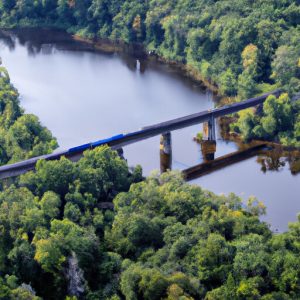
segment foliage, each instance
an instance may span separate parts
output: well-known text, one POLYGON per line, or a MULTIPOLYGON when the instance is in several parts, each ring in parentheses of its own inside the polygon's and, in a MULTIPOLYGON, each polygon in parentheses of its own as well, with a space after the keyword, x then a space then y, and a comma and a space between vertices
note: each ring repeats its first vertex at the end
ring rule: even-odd
POLYGON ((87 151, 78 162, 72 163, 63 158, 58 161, 40 161, 35 172, 29 172, 13 185, 8 186, 0 192, 0 290, 2 299, 76 299, 68 287, 71 279, 67 274, 74 274, 70 270, 70 260, 76 258, 78 265, 76 269, 83 281, 80 296, 86 299, 184 299, 254 299, 264 297, 268 299, 295 299, 300 297, 299 283, 300 273, 299 249, 298 245, 300 222, 291 224, 289 232, 273 235, 268 226, 258 219, 266 210, 253 196, 245 206, 241 199, 233 194, 226 196, 218 196, 199 187, 185 183, 180 174, 175 172, 161 175, 154 174, 141 182, 140 170, 130 173, 126 162, 107 147, 100 147, 92 151, 87 151), (114 200, 114 211, 102 210, 101 203, 114 200))
POLYGON ((249 140, 254 138, 258 139, 262 139, 280 141, 283 145, 290 146, 300 147, 299 130, 299 121, 300 109, 299 102, 292 102, 289 97, 288 94, 284 93, 277 98, 272 95, 267 98, 263 105, 262 112, 255 113, 255 109, 249 109, 238 112, 239 117, 237 122, 231 124, 231 129, 240 133, 245 140, 249 140))
POLYGON ((122 1, 118 0, 78 0, 74 1, 60 0, 38 0, 34 1, 24 0, 0 0, 1 25, 5 27, 26 26, 55 26, 89 38, 108 38, 115 41, 121 40, 127 43, 143 43, 148 50, 154 51, 165 59, 184 63, 196 70, 207 80, 216 84, 222 94, 231 96, 238 94, 240 98, 248 97, 260 92, 262 84, 276 84, 284 87, 294 92, 300 90, 300 70, 299 66, 300 48, 300 32, 299 28, 300 13, 299 2, 291 0, 281 1, 256 1, 238 0, 204 1, 182 0, 151 0, 147 1, 133 0, 122 1))
MULTIPOLYGON (((64 158, 59 161, 39 161, 35 172, 30 172, 22 176, 16 185, 10 185, 0 193, 0 212, 1 244, 0 253, 1 275, 11 274, 17 283, 31 283, 35 291, 44 298, 61 299, 67 295, 67 280, 65 274, 68 267, 68 259, 75 253, 88 285, 87 291, 99 289, 103 293, 107 284, 107 289, 115 273, 121 266, 119 255, 107 251, 105 244, 104 232, 107 226, 111 226, 112 211, 102 211, 101 202, 111 202, 116 194, 128 190, 131 184, 143 178, 135 172, 130 173, 126 161, 119 158, 118 154, 107 147, 101 147, 87 152, 77 163, 73 163, 64 158), (43 286, 46 281, 48 287, 43 286)), ((12 291, 9 295, 14 300, 12 291)))
MULTIPOLYGON (((274 235, 266 224, 258 219, 265 210, 265 206, 252 197, 246 206, 236 195, 219 196, 195 186, 186 184, 178 173, 155 174, 143 181, 140 167, 130 172, 126 162, 106 146, 85 153, 83 158, 74 164, 63 157, 60 161, 39 161, 35 172, 29 172, 13 184, 5 186, 0 193, 0 299, 77 299, 68 287, 72 279, 66 275, 73 266, 69 258, 76 258, 78 265, 74 270, 84 279, 81 297, 85 299, 166 299, 170 300, 217 299, 300 299, 300 276, 299 243, 300 219, 285 233, 274 235), (114 211, 103 209, 103 204, 114 201, 114 211)), ((69 0, 0 0, 1 25, 53 25, 91 37, 102 37, 129 42, 141 42, 165 58, 182 62, 195 68, 211 81, 216 83, 224 94, 247 97, 258 92, 260 87, 270 86, 275 82, 294 92, 299 88, 299 4, 294 1, 229 1, 153 0, 147 1, 69 0)), ((17 91, 11 86, 7 70, 0 68, 0 154, 1 164, 50 152, 57 146, 49 131, 41 125, 35 116, 25 115, 19 105, 17 91)), ((276 99, 273 95, 268 98, 259 115, 248 109, 240 113, 240 118, 234 126, 247 140, 256 137, 269 139, 274 136, 285 144, 299 145, 300 139, 300 103, 291 101, 286 93, 276 99)))

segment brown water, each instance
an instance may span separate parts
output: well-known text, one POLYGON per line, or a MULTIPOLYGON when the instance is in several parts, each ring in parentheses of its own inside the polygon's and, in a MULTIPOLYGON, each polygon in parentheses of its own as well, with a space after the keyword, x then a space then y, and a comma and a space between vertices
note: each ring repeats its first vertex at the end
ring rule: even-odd
MULTIPOLYGON (((21 95, 21 103, 26 112, 37 114, 44 125, 48 127, 57 138, 62 149, 121 133, 133 131, 141 127, 214 107, 213 97, 210 92, 203 90, 200 85, 192 82, 181 75, 173 68, 152 61, 146 61, 127 55, 97 53, 91 50, 89 45, 72 41, 67 35, 54 31, 27 31, 0 38, 0 55, 10 74, 12 82, 18 89, 21 95)), ((296 221, 296 216, 300 209, 300 175, 291 175, 288 162, 276 171, 263 172, 261 163, 257 163, 257 158, 252 158, 245 161, 197 179, 192 182, 217 193, 225 193, 234 192, 245 199, 251 195, 255 195, 267 205, 267 215, 263 219, 271 223, 274 230, 285 231, 289 221, 296 221)), ((199 125, 173 132, 173 169, 183 169, 203 161, 200 148, 192 139, 203 126, 199 125)), ((141 164, 146 175, 154 169, 159 169, 159 136, 124 148, 125 156, 130 165, 141 164)), ((219 136, 216 157, 237 150, 235 143, 223 141, 219 136)))

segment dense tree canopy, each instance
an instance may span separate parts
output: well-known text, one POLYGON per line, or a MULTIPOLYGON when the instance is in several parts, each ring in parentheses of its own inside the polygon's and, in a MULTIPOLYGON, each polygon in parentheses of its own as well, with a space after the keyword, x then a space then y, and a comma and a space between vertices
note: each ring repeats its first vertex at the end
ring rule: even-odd
MULTIPOLYGON (((39 161, 34 172, 27 173, 12 184, 3 184, 0 194, 0 299, 58 299, 156 300, 229 299, 300 299, 300 271, 299 244, 300 221, 290 224, 288 232, 275 235, 258 217, 266 211, 264 205, 252 197, 246 206, 236 195, 219 196, 195 186, 186 184, 178 173, 155 174, 143 181, 140 167, 130 171, 127 163, 108 147, 101 147, 86 153, 76 164, 62 157, 59 161, 39 161), (114 209, 103 209, 109 206, 113 201, 114 209)), ((88 37, 102 37, 129 42, 140 42, 166 59, 179 61, 195 68, 208 80, 217 84, 222 94, 248 97, 263 90, 273 89, 274 84, 286 86, 291 92, 299 89, 299 32, 300 10, 298 1, 256 1, 234 0, 211 1, 173 0, 128 1, 114 0, 0 0, 1 24, 7 26, 54 25, 88 37)), ((58 145, 50 132, 42 126, 35 116, 24 114, 19 105, 18 94, 11 84, 6 69, 0 68, 0 159, 2 164, 50 152, 58 145)), ((231 126, 246 138, 276 138, 286 144, 300 145, 300 102, 292 103, 286 93, 277 98, 270 95, 259 115, 248 109, 241 113, 239 121, 231 126)))
POLYGON ((299 133, 300 123, 300 100, 292 102, 286 93, 277 98, 274 96, 269 96, 264 103, 262 112, 256 114, 256 109, 251 108, 246 110, 241 111, 238 113, 239 117, 237 122, 231 124, 231 129, 241 134, 244 139, 248 140, 253 138, 260 139, 274 140, 282 143, 283 145, 290 146, 300 147, 300 137, 299 133))
MULTIPOLYGON (((154 175, 143 181, 140 167, 130 171, 127 163, 108 147, 102 147, 84 153, 84 157, 74 164, 63 157, 58 161, 39 161, 34 172, 28 172, 12 184, 3 182, 0 194, 0 299, 73 299, 166 299, 170 300, 215 299, 295 299, 300 297, 298 243, 299 222, 290 225, 290 231, 274 236, 268 226, 258 219, 266 208, 254 198, 249 199, 248 205, 243 205, 241 199, 234 195, 218 196, 199 187, 186 184, 178 173, 167 173, 161 176, 154 175), (105 209, 110 206, 113 201, 115 210, 105 209)), ((0 121, 2 133, 1 158, 4 163, 51 151, 57 144, 47 129, 42 127, 35 116, 24 114, 19 105, 17 92, 10 83, 6 70, 1 68, 1 108, 0 121)), ((281 130, 299 132, 298 114, 294 120, 288 117, 300 104, 291 102, 285 93, 278 99, 271 97, 265 102, 261 118, 246 111, 249 120, 239 127, 243 132, 262 132, 266 134, 277 134, 281 130)), ((256 47, 251 45, 243 51, 244 69, 256 70, 256 47)))
POLYGON ((31 172, 22 176, 20 182, 0 192, 0 288, 2 299, 72 299, 80 298, 89 299, 186 299, 296 299, 300 297, 299 282, 299 222, 291 224, 288 233, 273 235, 268 226, 259 220, 259 215, 265 212, 264 206, 254 198, 249 199, 248 205, 242 204, 241 199, 233 194, 226 196, 218 196, 199 187, 184 183, 179 173, 166 173, 160 176, 154 174, 142 182, 134 183, 141 180, 139 169, 130 174, 124 160, 106 146, 86 153, 78 163, 72 163, 65 160, 39 163, 36 174, 31 172), (112 200, 112 195, 117 195, 114 199, 114 211, 101 209, 101 203, 112 200), (85 184, 86 174, 97 173, 103 174, 89 184, 89 190, 85 184), (112 184, 116 189, 107 194, 102 192, 112 184), (120 170, 119 177, 114 176, 115 170, 120 170))
POLYGON ((0 6, 1 24, 6 27, 19 26, 36 26, 41 25, 54 26, 66 29, 70 32, 91 38, 109 38, 113 40, 120 40, 128 43, 139 42, 144 44, 148 50, 153 50, 165 59, 184 63, 201 74, 202 78, 211 82, 218 86, 220 92, 226 95, 239 95, 241 99, 263 91, 273 90, 275 86, 285 86, 291 91, 300 90, 300 69, 299 65, 300 49, 300 9, 299 2, 294 0, 269 1, 227 0, 215 1, 171 0, 121 0, 75 0, 71 1, 63 0, 0 0, 0 6))
MULTIPOLYGON (((73 257, 75 262, 79 261, 78 270, 84 274, 83 281, 83 288, 90 299, 100 299, 105 287, 109 290, 109 285, 114 276, 114 266, 120 258, 117 254, 111 253, 106 249, 104 234, 106 228, 111 226, 114 215, 112 211, 103 211, 100 203, 109 202, 120 192, 129 190, 130 184, 142 180, 140 168, 130 172, 125 161, 119 158, 118 154, 107 147, 103 147, 90 152, 86 152, 83 158, 77 163, 73 163, 63 157, 60 161, 39 161, 35 172, 31 172, 21 176, 18 184, 6 187, 0 194, 0 226, 1 230, 0 241, 0 275, 4 276, 0 282, 3 286, 5 293, 2 299, 15 299, 12 294, 24 292, 32 295, 36 292, 40 296, 46 299, 62 299, 69 294, 77 296, 76 287, 71 289, 66 273, 70 268, 70 277, 78 275, 72 272, 70 261, 73 257), (14 279, 14 287, 10 283, 10 277, 14 279), (29 291, 26 285, 30 287, 29 291)), ((31 299, 20 295, 18 299, 31 299)))

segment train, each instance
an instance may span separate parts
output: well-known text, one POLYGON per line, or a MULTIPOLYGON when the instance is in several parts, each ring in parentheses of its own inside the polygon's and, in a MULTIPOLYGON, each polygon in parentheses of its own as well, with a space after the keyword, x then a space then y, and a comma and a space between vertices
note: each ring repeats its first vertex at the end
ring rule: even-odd
POLYGON ((15 176, 23 173, 34 168, 37 161, 41 159, 48 160, 53 160, 58 159, 62 156, 71 157, 93 148, 108 144, 113 147, 117 146, 121 147, 127 144, 155 136, 156 135, 175 130, 201 122, 208 120, 209 117, 216 117, 235 112, 241 109, 247 108, 261 103, 267 96, 273 94, 277 96, 281 91, 280 89, 266 94, 264 95, 214 109, 203 111, 202 112, 150 126, 144 127, 137 131, 129 133, 115 135, 111 137, 88 143, 50 154, 43 155, 16 163, 0 167, 0 179, 15 176))
POLYGON ((95 147, 107 144, 113 141, 117 141, 123 138, 124 138, 125 135, 123 134, 119 134, 108 138, 99 140, 98 141, 85 144, 79 146, 73 147, 68 150, 69 153, 79 152, 94 148, 95 147))

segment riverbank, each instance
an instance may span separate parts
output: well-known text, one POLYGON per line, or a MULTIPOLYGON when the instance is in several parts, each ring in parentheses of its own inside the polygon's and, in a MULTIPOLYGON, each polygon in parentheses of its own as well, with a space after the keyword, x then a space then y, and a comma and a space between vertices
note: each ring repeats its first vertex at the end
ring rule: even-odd
POLYGON ((32 26, 28 27, 22 27, 4 28, 0 29, 3 33, 8 32, 19 33, 21 32, 23 36, 30 35, 32 36, 32 30, 36 30, 43 31, 44 38, 47 39, 49 31, 55 30, 57 33, 52 43, 59 42, 73 42, 72 47, 73 50, 84 51, 93 51, 110 54, 117 53, 122 53, 133 56, 137 59, 159 62, 175 69, 183 76, 205 88, 209 89, 213 93, 215 98, 217 101, 216 105, 220 106, 237 102, 239 98, 235 96, 230 97, 222 94, 217 84, 211 80, 202 75, 201 72, 191 65, 177 61, 168 59, 161 55, 153 51, 148 51, 143 43, 127 43, 121 40, 113 40, 106 38, 100 38, 96 37, 92 38, 85 37, 81 35, 68 33, 66 30, 59 27, 53 26, 45 27, 32 26))
MULTIPOLYGON (((69 43, 73 50, 84 51, 92 51, 109 54, 118 53, 123 53, 134 57, 139 60, 154 61, 167 65, 177 71, 184 77, 198 84, 203 88, 208 89, 213 93, 218 103, 227 104, 237 101, 235 97, 226 97, 221 95, 217 85, 207 79, 197 70, 193 66, 172 60, 169 60, 152 52, 149 53, 143 44, 139 43, 133 43, 129 44, 119 40, 114 41, 109 39, 92 38, 92 39, 75 34, 69 34, 66 30, 54 27, 48 27, 40 28, 32 26, 34 27, 26 27, 4 28, 0 29, 1 33, 1 36, 8 37, 10 32, 17 34, 21 33, 25 40, 29 34, 31 39, 35 37, 33 30, 37 29, 43 32, 42 38, 46 41, 48 40, 49 32, 55 30, 56 34, 53 43, 65 42, 69 43)), ((38 40, 42 37, 38 34, 38 40)))
POLYGON ((92 51, 110 54, 117 53, 123 53, 131 56, 146 63, 152 61, 161 63, 170 67, 176 71, 177 73, 191 81, 196 83, 203 88, 208 89, 212 92, 216 101, 216 105, 220 106, 232 103, 239 100, 235 97, 227 97, 220 95, 220 91, 216 85, 202 76, 200 72, 191 66, 183 63, 165 59, 165 58, 154 53, 147 53, 147 51, 143 44, 139 43, 134 43, 130 44, 120 41, 113 41, 109 39, 103 39, 97 38, 91 39, 83 37, 79 35, 73 35, 68 33, 62 29, 55 29, 55 35, 52 34, 53 30, 52 28, 48 28, 38 29, 39 33, 41 30, 43 34, 35 34, 35 27, 30 27, 24 28, 5 29, 1 30, 2 36, 9 36, 10 31, 17 34, 20 33, 26 41, 26 37, 40 42, 44 40, 46 45, 50 39, 54 43, 58 43, 62 42, 68 44, 68 46, 64 45, 67 49, 81 51, 92 51))
MULTIPOLYGON (((217 87, 204 79, 199 72, 188 66, 174 61, 168 61, 161 57, 147 53, 145 48, 140 44, 135 44, 129 45, 120 41, 114 42, 107 39, 91 39, 83 38, 77 35, 72 35, 63 30, 56 30, 54 35, 53 31, 48 29, 39 29, 37 34, 32 28, 23 28, 21 29, 17 29, 2 31, 2 35, 6 35, 7 38, 10 32, 17 34, 21 32, 21 42, 25 42, 28 39, 32 40, 35 45, 44 43, 47 44, 51 41, 54 43, 64 43, 63 48, 68 50, 86 51, 106 53, 110 54, 115 53, 124 53, 134 57, 138 60, 141 60, 141 68, 148 62, 157 62, 168 66, 181 76, 190 81, 195 82, 203 88, 207 88, 214 92, 214 96, 217 101, 217 105, 223 105, 237 101, 237 99, 232 97, 223 97, 217 96, 218 94, 217 87)), ((226 132, 223 129, 223 137, 228 140, 231 140, 235 142, 239 142, 237 135, 229 135, 229 128, 226 132)), ((131 63, 135 65, 136 61, 135 60, 131 63)), ((221 121, 221 127, 223 122, 224 118, 221 121)), ((227 128, 230 126, 227 123, 227 128)))
MULTIPOLYGON (((245 141, 240 133, 235 132, 230 129, 230 125, 236 123, 239 119, 235 116, 224 116, 219 119, 219 123, 220 129, 221 134, 224 139, 239 143, 245 143, 245 141)), ((264 139, 250 138, 250 141, 256 142, 264 142, 273 147, 280 147, 285 151, 300 151, 300 147, 299 147, 292 145, 286 145, 282 144, 279 140, 277 142, 274 138, 273 140, 268 139, 264 139)), ((262 109, 261 107, 260 110, 262 109)))
MULTIPOLYGON (((72 36, 75 41, 83 42, 88 44, 92 46, 94 50, 95 50, 107 53, 124 52, 134 56, 138 59, 156 60, 158 62, 165 64, 174 68, 183 74, 182 75, 199 84, 203 87, 208 89, 213 92, 215 96, 218 96, 220 100, 230 99, 231 98, 220 95, 220 92, 216 84, 207 79, 197 70, 193 66, 172 60, 169 60, 161 56, 154 52, 148 51, 143 44, 139 43, 134 43, 130 44, 123 42, 119 40, 115 41, 108 39, 101 39, 97 38, 91 39, 87 38, 74 34, 72 36)), ((230 101, 233 102, 235 98, 233 96, 230 101)))

